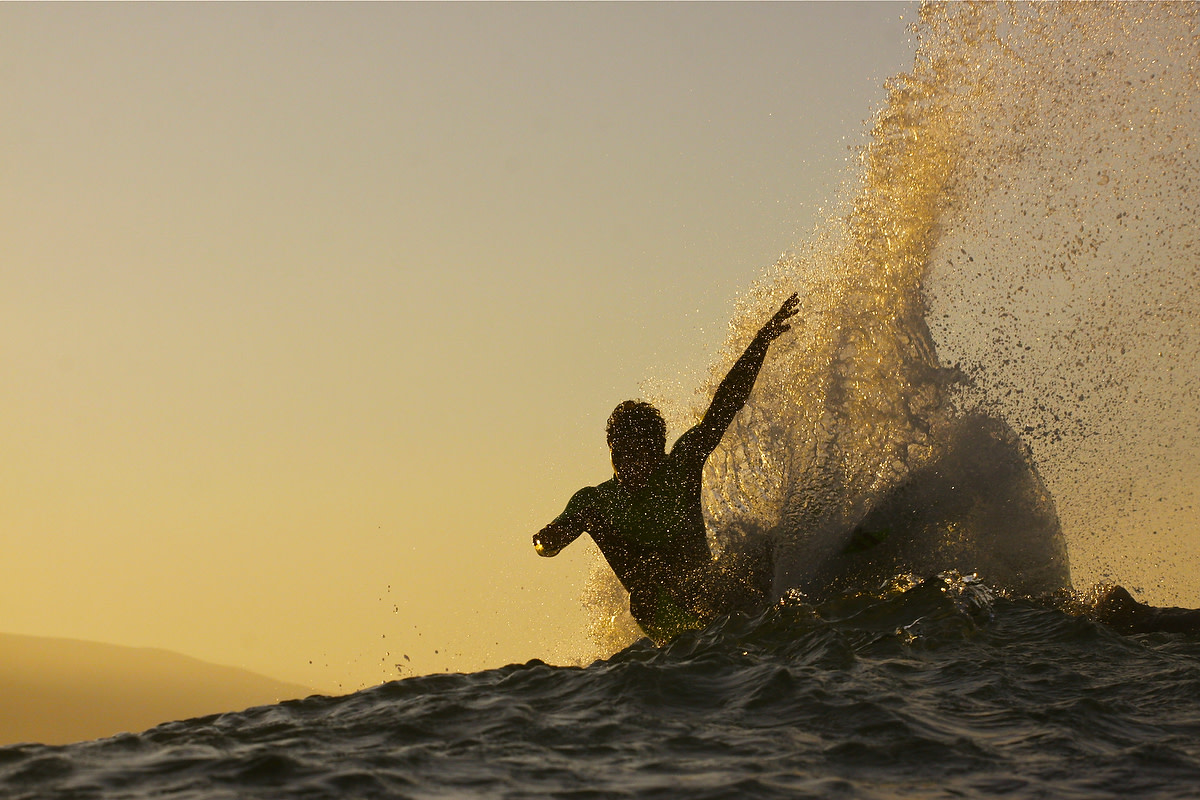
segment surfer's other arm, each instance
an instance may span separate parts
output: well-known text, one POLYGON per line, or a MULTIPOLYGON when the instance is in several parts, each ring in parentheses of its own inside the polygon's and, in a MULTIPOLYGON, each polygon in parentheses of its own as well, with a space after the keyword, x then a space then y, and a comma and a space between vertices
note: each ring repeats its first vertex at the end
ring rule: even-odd
POLYGON ((584 529, 557 520, 547 525, 533 536, 533 545, 538 555, 545 557, 551 557, 556 555, 564 548, 580 536, 584 529))
POLYGON ((591 503, 595 490, 592 486, 578 491, 571 499, 563 513, 533 536, 533 545, 539 556, 550 557, 555 556, 564 548, 585 532, 596 530, 601 523, 591 503))
POLYGON ((711 403, 700 424, 694 429, 698 448, 706 455, 716 448, 725 431, 748 399, 762 365, 771 342, 790 329, 788 320, 797 313, 798 294, 793 293, 782 305, 772 318, 764 325, 718 387, 711 403))

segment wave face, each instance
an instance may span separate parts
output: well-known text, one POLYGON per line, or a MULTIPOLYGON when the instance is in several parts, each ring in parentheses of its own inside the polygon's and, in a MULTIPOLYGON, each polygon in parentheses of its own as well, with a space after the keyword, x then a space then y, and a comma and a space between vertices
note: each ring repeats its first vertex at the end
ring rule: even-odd
POLYGON ((72 798, 140 798, 717 797, 792 798, 983 797, 1192 798, 1200 779, 1200 637, 1162 634, 1124 637, 1088 620, 1021 600, 1002 599, 974 580, 946 575, 810 605, 792 595, 757 618, 735 617, 656 649, 646 639, 586 668, 550 666, 536 661, 483 672, 410 678, 343 697, 319 697, 163 725, 146 732, 68 746, 25 745, 0 749, 0 795, 13 800, 72 798))

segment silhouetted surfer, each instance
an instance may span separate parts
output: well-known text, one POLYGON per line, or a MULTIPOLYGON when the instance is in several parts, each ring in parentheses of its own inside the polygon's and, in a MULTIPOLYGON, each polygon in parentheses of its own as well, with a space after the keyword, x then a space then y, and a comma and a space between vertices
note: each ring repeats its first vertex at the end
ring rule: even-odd
POLYGON ((702 468, 750 394, 771 342, 790 329, 787 322, 796 312, 798 298, 794 293, 762 328, 720 384, 702 421, 682 435, 667 454, 665 422, 658 410, 646 402, 624 401, 611 413, 606 430, 615 477, 598 485, 575 492, 563 513, 533 537, 534 547, 541 556, 554 556, 583 533, 589 533, 630 596, 630 611, 644 631, 658 643, 683 630, 697 627, 738 606, 764 600, 765 594, 720 576, 713 563, 701 509, 702 468))

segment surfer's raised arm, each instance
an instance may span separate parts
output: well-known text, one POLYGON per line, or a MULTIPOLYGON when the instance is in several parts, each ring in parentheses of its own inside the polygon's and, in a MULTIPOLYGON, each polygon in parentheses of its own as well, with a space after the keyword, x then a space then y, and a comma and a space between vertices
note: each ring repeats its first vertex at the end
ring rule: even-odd
POLYGON ((771 342, 790 329, 788 320, 797 313, 798 293, 793 293, 773 316, 760 330, 717 388, 709 407, 701 422, 689 433, 687 446, 694 448, 706 458, 717 446, 729 425, 748 399, 762 365, 771 342))
MULTIPOLYGON (((532 537, 537 554, 552 557, 584 533, 589 533, 619 581, 630 593, 630 611, 644 631, 661 644, 683 629, 700 626, 719 614, 698 588, 708 585, 712 562, 701 505, 702 473, 707 459, 750 394, 771 342, 790 329, 788 322, 796 313, 799 295, 792 294, 760 330, 720 384, 701 423, 683 434, 669 453, 665 452, 666 424, 660 412, 648 403, 629 400, 616 406, 606 426, 614 477, 596 486, 585 487, 574 494, 562 514, 532 537)), ((740 604, 766 601, 766 590, 748 589, 740 604)), ((734 608, 725 602, 720 608, 734 608)))

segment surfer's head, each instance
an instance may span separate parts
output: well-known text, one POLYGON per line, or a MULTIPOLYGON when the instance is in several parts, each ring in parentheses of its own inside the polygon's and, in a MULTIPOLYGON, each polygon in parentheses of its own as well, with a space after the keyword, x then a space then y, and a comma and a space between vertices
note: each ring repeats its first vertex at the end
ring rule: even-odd
POLYGON ((610 415, 607 425, 607 440, 611 451, 613 468, 619 482, 632 489, 641 488, 664 456, 666 439, 666 424, 660 412, 652 405, 646 402, 629 400, 618 405, 610 415))

